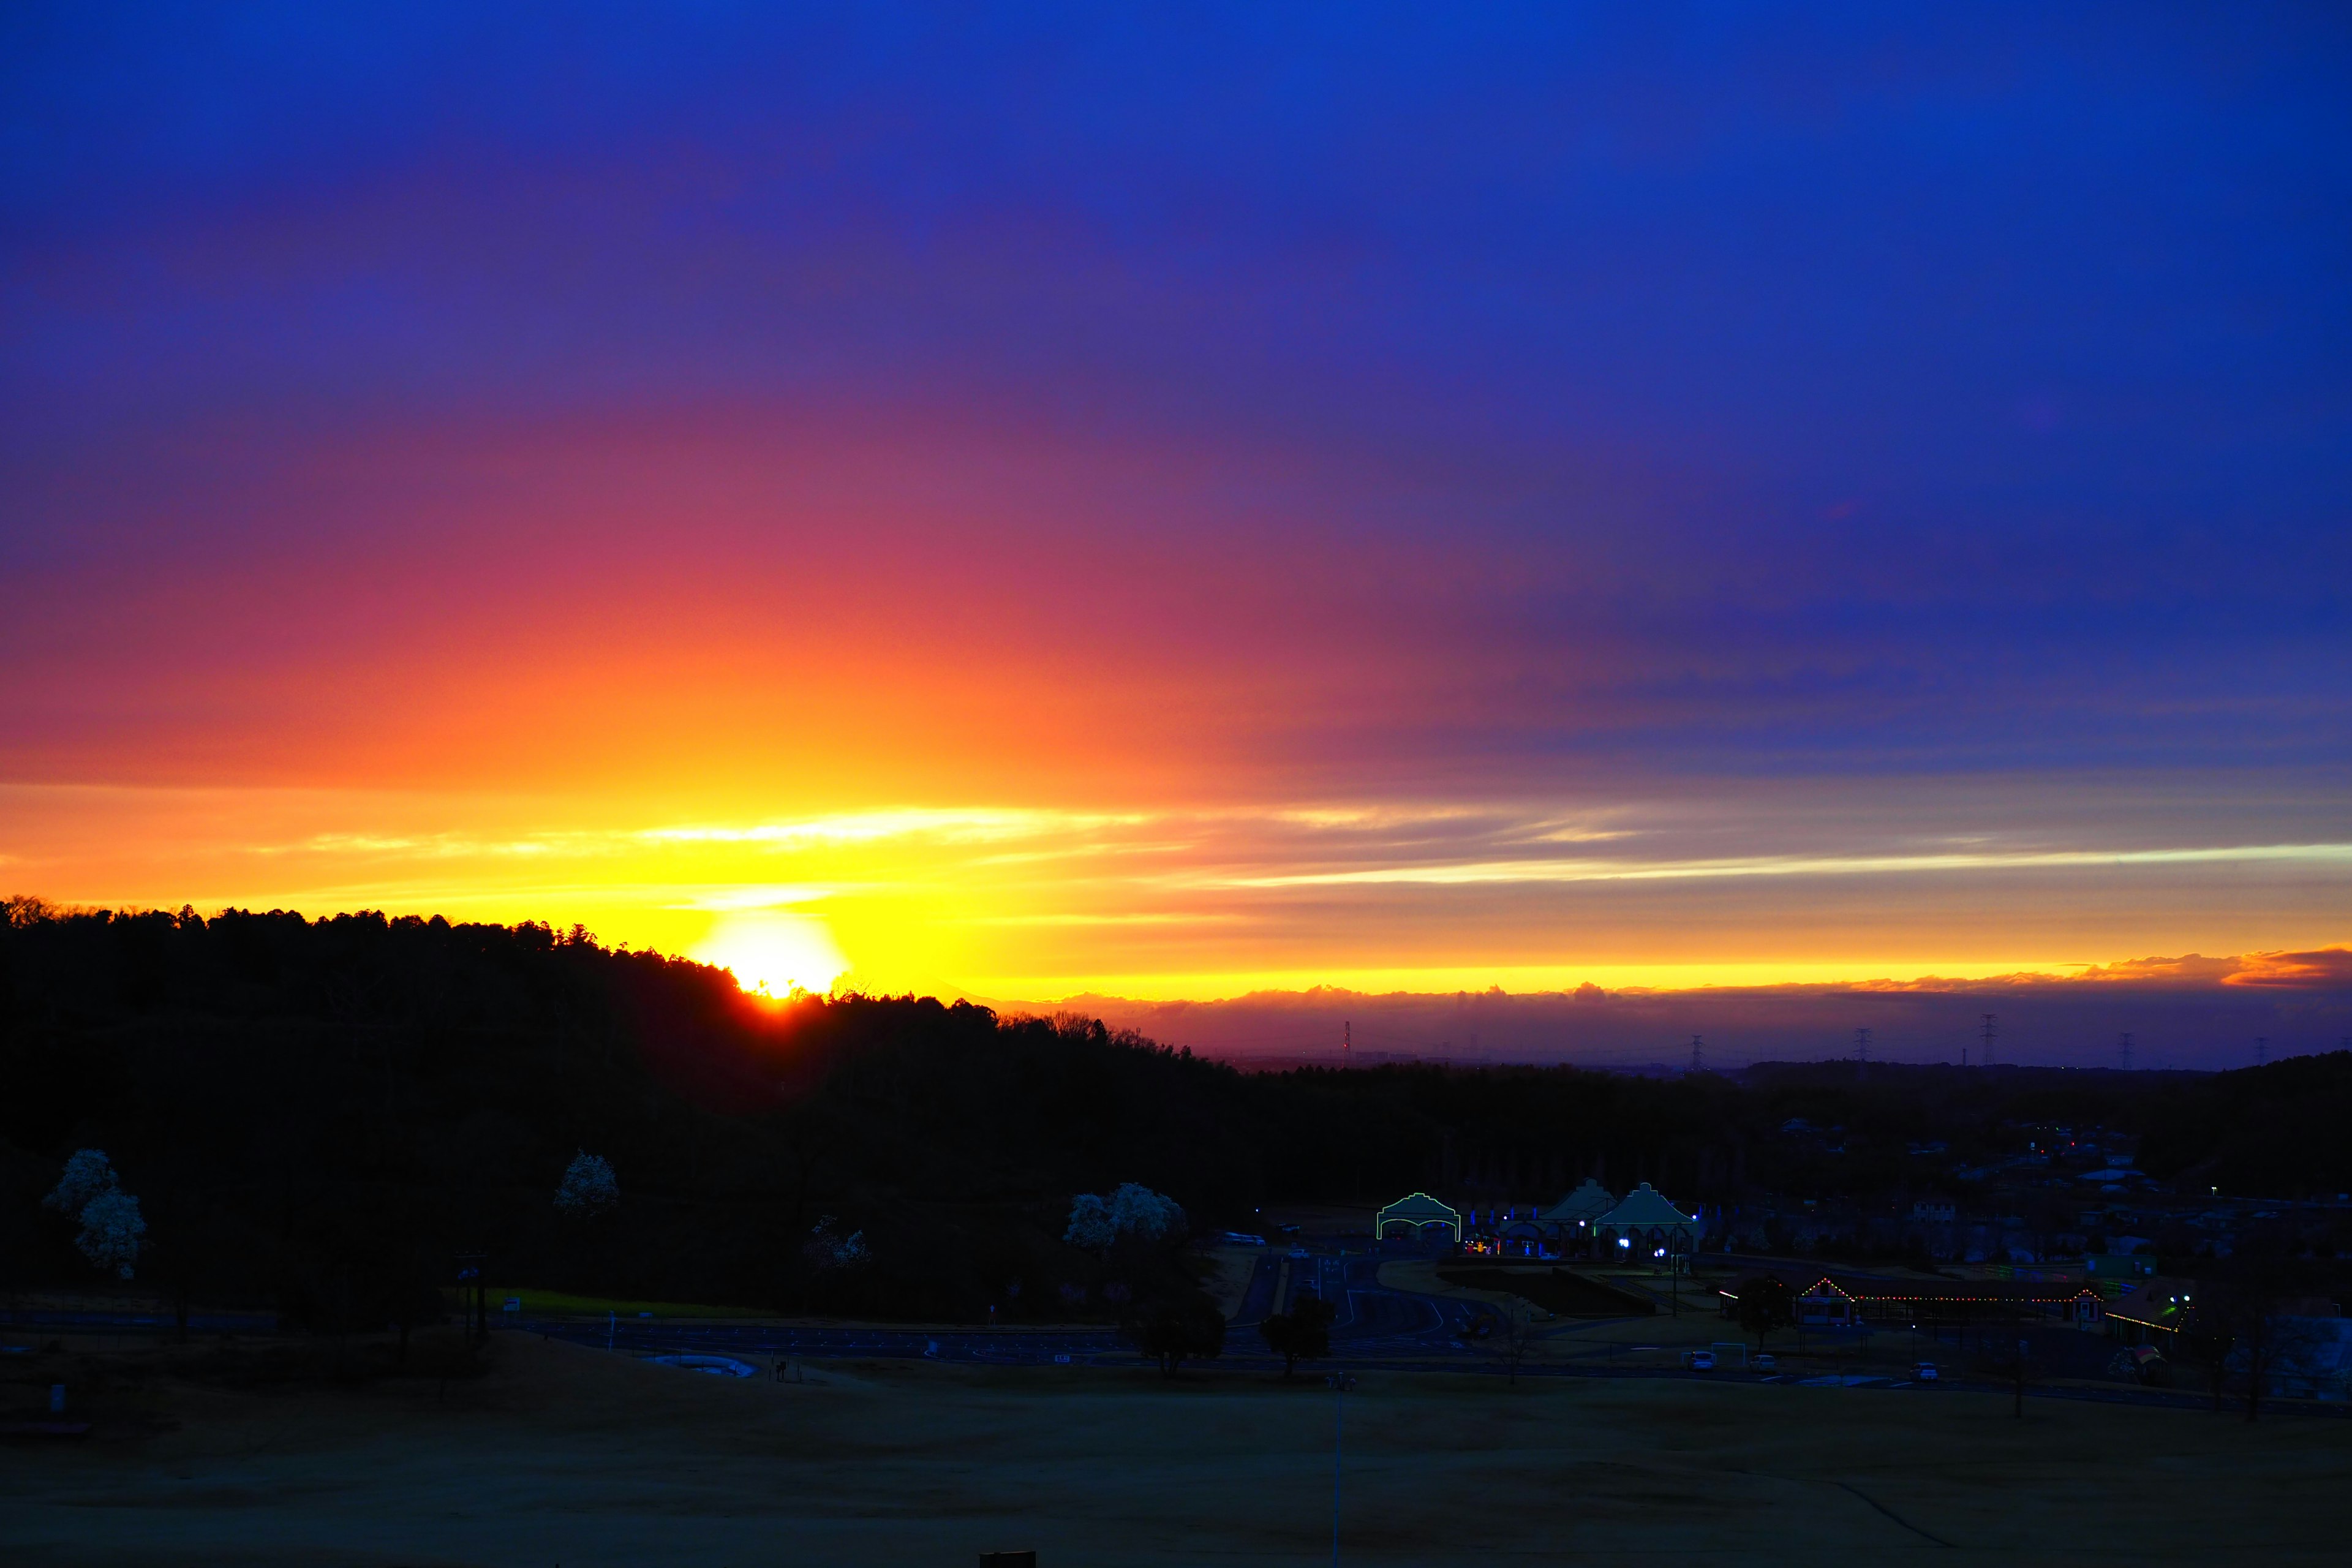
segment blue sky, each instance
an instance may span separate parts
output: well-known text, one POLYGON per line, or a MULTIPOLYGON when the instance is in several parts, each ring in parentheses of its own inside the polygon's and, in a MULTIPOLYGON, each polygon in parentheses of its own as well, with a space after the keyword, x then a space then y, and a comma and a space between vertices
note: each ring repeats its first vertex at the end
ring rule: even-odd
MULTIPOLYGON (((642 916, 594 867, 533 880, 416 857, 283 869, 261 826, 300 816, 307 843, 599 831, 904 810, 1476 816, 1510 842, 1568 816, 1637 822, 1603 854, 1913 858, 1949 850, 2150 853, 2346 843, 2352 405, 2352 28, 2335 8, 1759 7, 1227 8, 1108 16, 1096 8, 19 8, 0 26, 0 865, 42 891, 89 899, 586 900, 616 929, 642 916)), ((943 983, 1638 963, 1899 964, 2310 947, 2343 940, 2351 909, 2340 858, 2264 859, 2223 895, 2183 871, 2053 873, 2034 889, 2041 930, 1998 935, 2010 898, 1938 872, 1780 879, 1772 900, 1625 906, 1549 891, 1366 895, 1344 909, 1236 904, 1229 951, 980 950, 940 936, 911 972, 943 983)), ((1303 876, 1423 864, 1430 839, 1306 844, 1268 827, 1244 859, 1303 876)), ((1076 915, 1153 913, 1156 883, 1086 889, 1017 896, 1076 915)), ((928 920, 1010 897, 938 860, 928 920)), ((790 881, 774 866, 699 867, 688 880, 790 881)))

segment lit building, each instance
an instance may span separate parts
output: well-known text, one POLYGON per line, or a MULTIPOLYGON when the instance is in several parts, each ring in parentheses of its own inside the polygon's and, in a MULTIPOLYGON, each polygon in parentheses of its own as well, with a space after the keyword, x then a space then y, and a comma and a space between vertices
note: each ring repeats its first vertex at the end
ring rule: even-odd
POLYGON ((1684 1214, 1647 1183, 1642 1184, 1591 1225, 1602 1249, 1648 1259, 1696 1252, 1700 1237, 1699 1222, 1696 1215, 1684 1214))

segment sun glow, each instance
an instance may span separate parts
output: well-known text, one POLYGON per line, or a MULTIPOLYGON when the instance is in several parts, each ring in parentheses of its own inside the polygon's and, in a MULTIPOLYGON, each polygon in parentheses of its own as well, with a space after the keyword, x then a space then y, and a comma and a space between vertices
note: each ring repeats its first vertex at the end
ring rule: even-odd
POLYGON ((850 967, 824 920, 814 916, 766 910, 724 915, 691 955, 699 961, 730 970, 741 988, 782 996, 798 988, 823 994, 850 967))

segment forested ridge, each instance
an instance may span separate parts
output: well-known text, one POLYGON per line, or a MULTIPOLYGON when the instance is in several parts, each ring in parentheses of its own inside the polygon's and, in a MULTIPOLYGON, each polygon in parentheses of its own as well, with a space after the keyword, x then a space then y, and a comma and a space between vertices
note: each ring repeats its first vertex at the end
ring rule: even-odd
POLYGON ((1724 1200, 1760 1188, 1832 1192, 1902 1174, 1904 1140, 1936 1135, 1994 1146, 2021 1116, 2147 1122, 2161 1166, 2332 1183, 2341 1144, 2321 1138, 2300 1154, 2249 1129, 2290 1104, 2299 1125, 2342 1124, 2352 1058, 2311 1058, 2190 1083, 2152 1075, 1965 1075, 1876 1069, 1866 1079, 1836 1063, 1661 1081, 1557 1068, 1311 1070, 1255 1075, 1078 1019, 999 1018, 983 1007, 908 997, 755 999, 707 965, 603 946, 583 931, 352 915, 61 912, 17 900, 0 926, 0 1268, 10 1289, 91 1279, 65 1223, 40 1205, 75 1149, 104 1149, 148 1222, 140 1279, 193 1300, 269 1303, 298 1322, 376 1321, 429 1300, 461 1253, 487 1253, 495 1279, 598 1293, 909 1318, 1059 1317, 1103 1308, 1106 1285, 1146 1289, 1171 1279, 1169 1258, 1084 1254, 1060 1239, 1073 1195, 1136 1182, 1177 1199, 1197 1229, 1244 1226, 1269 1200, 1381 1200, 1423 1185, 1492 1201, 1550 1196, 1592 1170, 1620 1188, 1647 1178, 1687 1199, 1724 1200), (552 1200, 568 1163, 583 1150, 610 1163, 621 1198, 608 1215, 566 1217, 552 1200), (1832 1164, 1777 1131, 1796 1114, 1848 1125, 1849 1152, 1832 1164), (824 1217, 866 1240, 858 1267, 833 1267, 808 1246, 824 1217))

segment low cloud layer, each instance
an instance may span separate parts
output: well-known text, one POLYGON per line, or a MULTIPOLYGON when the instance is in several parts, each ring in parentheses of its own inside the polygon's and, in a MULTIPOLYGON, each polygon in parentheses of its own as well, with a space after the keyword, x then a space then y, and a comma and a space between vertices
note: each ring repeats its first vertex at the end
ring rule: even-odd
POLYGON ((1505 992, 1371 994, 1332 988, 1254 994, 1213 1002, 1152 1004, 1100 996, 1073 997, 1058 1005, 1192 1050, 1241 1060, 1290 1058, 1339 1062, 1347 1037, 1356 1061, 1565 1062, 1599 1067, 1689 1066, 1696 1035, 1705 1065, 1720 1069, 1759 1061, 1854 1057, 1865 1028, 1872 1060, 1983 1063, 1985 1015, 1992 1014, 1994 1062, 2090 1068, 2227 1068, 2280 1057, 2352 1047, 2352 948, 2310 952, 2145 959, 2066 977, 2031 974, 1969 982, 1932 980, 1668 991, 1583 986, 1574 991, 1516 995, 1505 992))

